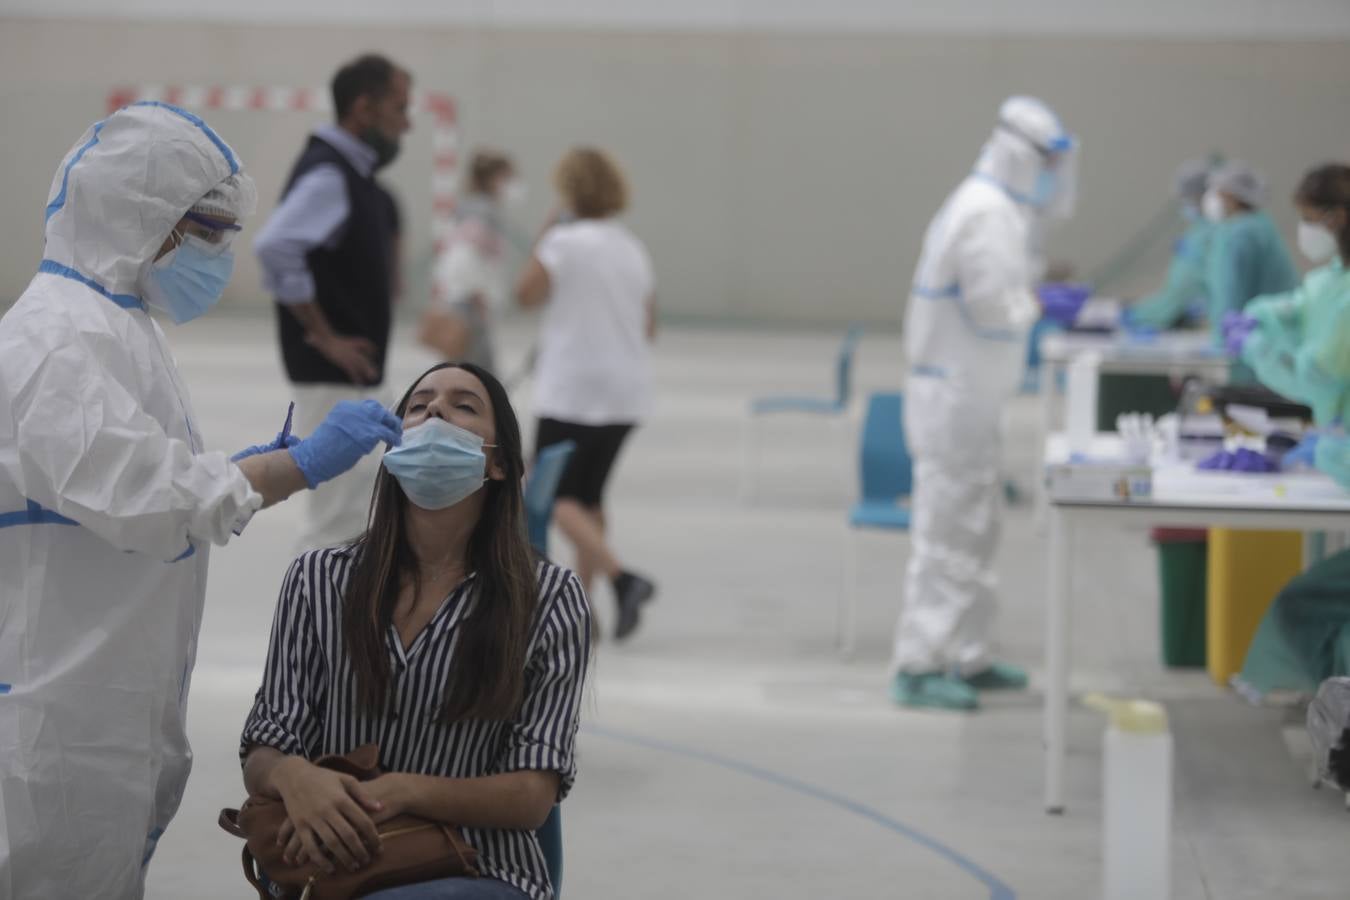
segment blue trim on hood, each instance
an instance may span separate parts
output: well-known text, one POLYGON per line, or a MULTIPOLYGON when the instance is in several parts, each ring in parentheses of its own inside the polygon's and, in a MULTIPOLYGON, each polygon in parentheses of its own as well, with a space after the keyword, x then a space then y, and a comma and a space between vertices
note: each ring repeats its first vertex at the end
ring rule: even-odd
POLYGON ((163 108, 180 116, 196 126, 204 133, 221 152, 230 167, 232 175, 240 173, 240 167, 236 158, 228 146, 209 125, 199 117, 179 107, 159 101, 140 101, 130 106, 145 106, 163 108))
POLYGON ((85 153, 99 141, 99 134, 107 120, 103 120, 96 123, 93 127, 93 134, 88 142, 79 148, 65 168, 62 177, 61 187, 57 195, 47 206, 45 212, 45 220, 48 220, 66 204, 68 183, 71 169, 81 160, 85 153))
MULTIPOLYGON (((140 101, 129 106, 146 106, 163 108, 183 118, 199 128, 220 151, 228 164, 232 175, 238 174, 241 170, 238 160, 229 147, 209 125, 199 117, 178 107, 158 101, 140 101)), ((45 219, 48 220, 65 205, 70 171, 99 140, 99 133, 107 122, 106 118, 93 125, 94 134, 88 142, 79 148, 66 166, 62 176, 62 184, 57 196, 49 203, 45 210, 45 219)))
POLYGON ((115 294, 97 282, 74 269, 50 259, 43 259, 39 266, 39 272, 69 279, 88 287, 124 309, 144 309, 144 305, 139 297, 127 294, 115 294))

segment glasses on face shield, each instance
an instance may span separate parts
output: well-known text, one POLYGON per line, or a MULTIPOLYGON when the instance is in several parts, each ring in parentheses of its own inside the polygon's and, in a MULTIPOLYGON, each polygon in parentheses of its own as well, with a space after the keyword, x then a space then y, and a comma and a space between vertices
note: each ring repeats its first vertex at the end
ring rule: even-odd
POLYGON ((183 217, 184 223, 176 231, 181 239, 194 238, 204 250, 212 255, 219 255, 229 249, 235 237, 242 229, 240 225, 193 212, 186 212, 183 217))

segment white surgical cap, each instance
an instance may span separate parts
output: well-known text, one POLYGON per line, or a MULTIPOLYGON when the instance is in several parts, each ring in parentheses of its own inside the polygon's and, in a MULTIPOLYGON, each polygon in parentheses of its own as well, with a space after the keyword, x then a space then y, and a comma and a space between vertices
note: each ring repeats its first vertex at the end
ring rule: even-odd
POLYGON ((1224 164, 1210 175, 1208 183, 1210 187, 1235 198, 1253 208, 1263 207, 1266 197, 1266 185, 1264 179, 1250 166, 1243 162, 1235 160, 1224 164))
POLYGON ((205 215, 241 220, 250 216, 256 211, 257 201, 256 189, 252 178, 241 172, 231 175, 214 187, 191 207, 189 211, 205 215))

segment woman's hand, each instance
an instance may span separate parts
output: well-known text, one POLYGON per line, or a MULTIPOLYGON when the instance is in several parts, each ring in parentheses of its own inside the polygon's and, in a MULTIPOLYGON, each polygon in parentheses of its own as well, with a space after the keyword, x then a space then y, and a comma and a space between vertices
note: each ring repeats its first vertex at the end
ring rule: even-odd
POLYGON ((361 787, 367 796, 380 804, 382 808, 371 815, 376 826, 408 811, 411 801, 408 782, 401 773, 387 773, 372 780, 361 783, 361 787))
POLYGON ((380 839, 371 816, 384 813, 383 804, 365 791, 363 785, 353 777, 318 767, 300 757, 292 757, 279 764, 272 777, 285 807, 288 819, 278 834, 278 843, 286 846, 285 859, 291 864, 316 863, 331 875, 335 870, 331 857, 350 871, 356 871, 370 862, 372 854, 380 850, 380 839))

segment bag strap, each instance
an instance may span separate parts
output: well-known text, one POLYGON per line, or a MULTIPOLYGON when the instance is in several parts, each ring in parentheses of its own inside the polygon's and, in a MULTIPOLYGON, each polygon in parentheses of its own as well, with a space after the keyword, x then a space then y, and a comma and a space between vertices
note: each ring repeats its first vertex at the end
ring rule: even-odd
POLYGON ((258 877, 255 859, 246 845, 242 849, 241 859, 245 878, 258 894, 259 900, 272 900, 271 895, 261 883, 258 877))
MULTIPOLYGON (((257 892, 260 900, 272 900, 271 896, 261 883, 257 873, 256 861, 245 843, 242 849, 241 860, 245 878, 257 892)), ((223 808, 218 818, 218 825, 228 833, 236 837, 246 840, 247 836, 238 822, 239 810, 230 808, 223 808)))
POLYGON ((461 847, 462 838, 456 833, 452 826, 445 823, 438 823, 439 827, 454 853, 458 858, 462 868, 473 873, 474 878, 478 876, 477 868, 466 858, 461 847))
POLYGON ((218 818, 218 825, 229 834, 242 839, 248 839, 238 821, 239 810, 230 808, 223 808, 218 818))

